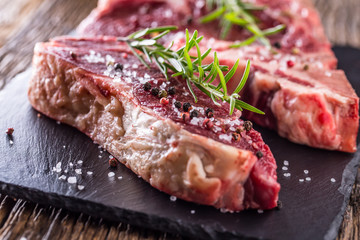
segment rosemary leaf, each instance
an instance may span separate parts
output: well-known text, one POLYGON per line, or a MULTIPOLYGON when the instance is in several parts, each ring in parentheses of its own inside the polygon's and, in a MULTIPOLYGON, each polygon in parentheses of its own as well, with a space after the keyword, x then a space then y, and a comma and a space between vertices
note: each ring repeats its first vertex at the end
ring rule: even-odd
MULTIPOLYGON (((120 37, 118 40, 126 43, 132 52, 146 67, 150 68, 149 64, 144 60, 143 54, 149 63, 154 62, 167 80, 169 70, 172 77, 182 77, 186 82, 188 88, 196 103, 198 99, 193 89, 192 84, 205 94, 210 97, 216 106, 222 106, 218 101, 229 102, 229 115, 234 114, 235 108, 241 111, 245 109, 258 113, 263 114, 263 112, 256 108, 240 100, 239 93, 243 87, 249 74, 250 68, 250 61, 248 61, 241 80, 236 89, 230 96, 228 93, 227 84, 234 75, 239 65, 239 59, 229 71, 229 66, 220 65, 218 57, 216 52, 214 52, 214 61, 208 64, 202 64, 203 60, 211 53, 211 48, 202 53, 199 43, 203 38, 202 36, 198 37, 198 32, 196 31, 190 36, 188 29, 185 34, 186 37, 184 46, 175 51, 171 50, 173 46, 173 42, 166 48, 161 44, 156 42, 172 30, 177 28, 169 25, 164 27, 152 28, 144 29, 131 34, 127 37, 120 37), (189 52, 193 50, 195 46, 196 52, 196 56, 190 56, 189 52), (219 84, 215 86, 212 82, 219 78, 219 84)), ((271 34, 275 32, 280 31, 280 27, 271 29, 264 34, 271 34)), ((251 16, 246 18, 251 20, 251 16)), ((262 37, 259 34, 258 38, 262 37)))
POLYGON ((234 91, 235 94, 236 92, 236 94, 240 92, 244 86, 248 78, 248 77, 250 70, 250 60, 247 60, 247 62, 245 70, 241 79, 238 85, 234 91))

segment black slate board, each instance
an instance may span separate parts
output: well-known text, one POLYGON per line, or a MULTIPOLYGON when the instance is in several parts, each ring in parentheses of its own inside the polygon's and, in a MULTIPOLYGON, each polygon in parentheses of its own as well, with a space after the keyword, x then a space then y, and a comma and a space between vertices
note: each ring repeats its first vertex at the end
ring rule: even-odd
MULTIPOLYGON (((115 177, 109 179, 108 174, 112 170, 108 168, 108 154, 103 152, 87 137, 75 129, 63 124, 59 125, 54 121, 43 116, 38 119, 36 111, 32 109, 27 100, 27 82, 32 71, 28 70, 14 79, 0 94, 0 129, 3 133, 0 139, 0 182, 1 192, 41 203, 83 212, 110 220, 118 220, 139 226, 177 233, 194 238, 212 239, 219 238, 226 239, 247 237, 252 238, 279 239, 332 239, 336 237, 357 171, 360 153, 352 154, 314 149, 292 143, 268 130, 257 127, 263 135, 264 139, 271 148, 277 160, 279 181, 282 187, 280 197, 284 207, 280 210, 273 210, 260 213, 252 210, 239 213, 222 213, 214 208, 186 202, 181 200, 171 201, 169 196, 153 188, 122 165, 115 170, 115 177), (71 184, 58 178, 62 175, 77 177, 77 184, 71 184), (62 162, 62 173, 57 173, 52 171, 58 162, 62 162), (9 127, 13 127, 15 131, 11 139, 4 132, 9 127), (282 170, 284 160, 289 161, 289 171, 282 170), (75 168, 83 169, 81 176, 74 172, 75 168), (298 182, 306 177, 310 177, 311 181, 298 182), (78 190, 78 185, 84 185, 84 190, 78 190), (291 173, 290 178, 283 175, 287 172, 291 173), (86 171, 92 171, 93 175, 89 176, 86 171), (304 174, 304 170, 309 170, 309 175, 304 174), (331 177, 337 180, 334 183, 330 181, 331 177), (78 164, 78 160, 83 160, 83 164, 78 164), (70 162, 74 164, 73 168, 70 167, 70 162)), ((355 89, 360 90, 360 50, 349 48, 334 48, 339 60, 339 66, 345 70, 355 89)))

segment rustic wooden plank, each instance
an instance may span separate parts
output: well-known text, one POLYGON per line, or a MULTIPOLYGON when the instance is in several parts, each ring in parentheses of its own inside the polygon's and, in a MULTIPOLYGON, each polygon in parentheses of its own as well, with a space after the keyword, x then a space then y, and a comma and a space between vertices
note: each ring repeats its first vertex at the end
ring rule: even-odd
POLYGON ((326 34, 330 40, 333 44, 342 45, 348 45, 356 47, 360 47, 360 4, 359 0, 341 0, 343 1, 335 0, 313 0, 316 6, 320 13, 321 18, 325 29, 326 34))
POLYGON ((82 19, 86 17, 89 13, 96 5, 96 0, 79 0, 75 1, 71 0, 54 1, 50 0, 44 0, 36 10, 33 15, 32 19, 27 21, 22 24, 18 31, 11 36, 6 43, 0 50, 0 88, 10 79, 27 68, 30 64, 33 52, 33 47, 36 42, 45 41, 52 37, 59 35, 66 34, 73 30, 75 26, 79 24, 82 19))
POLYGON ((349 204, 347 207, 346 212, 344 215, 344 219, 341 226, 339 231, 338 240, 343 240, 360 239, 360 169, 358 169, 357 179, 352 192, 349 204))
POLYGON ((7 40, 24 22, 29 21, 33 17, 34 9, 36 9, 43 0, 12 0, 10 5, 8 1, 0 1, 0 48, 7 40))

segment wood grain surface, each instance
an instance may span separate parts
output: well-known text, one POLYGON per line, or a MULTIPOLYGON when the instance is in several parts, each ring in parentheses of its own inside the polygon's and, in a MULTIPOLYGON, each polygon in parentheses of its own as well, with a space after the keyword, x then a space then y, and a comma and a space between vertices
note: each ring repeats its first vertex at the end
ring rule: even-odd
MULTIPOLYGON (((33 45, 39 41, 45 41, 51 37, 68 33, 95 7, 97 0, 12 0, 10 5, 8 0, 0 0, 0 89, 17 74, 25 70, 30 65, 33 52, 33 45)), ((8 196, 0 195, 0 239, 53 239, 177 239, 181 239, 181 237, 142 228, 138 228, 121 223, 108 222, 85 215, 51 207, 42 206, 19 199, 14 199, 8 196)), ((328 37, 333 44, 360 47, 360 0, 313 0, 320 13, 328 37)), ((338 239, 360 239, 360 180, 358 176, 339 234, 338 239)))

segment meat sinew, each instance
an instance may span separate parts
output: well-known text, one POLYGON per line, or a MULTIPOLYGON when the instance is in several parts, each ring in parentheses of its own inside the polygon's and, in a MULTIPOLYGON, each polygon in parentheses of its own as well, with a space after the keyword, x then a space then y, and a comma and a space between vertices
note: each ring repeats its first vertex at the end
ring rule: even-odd
MULTIPOLYGON (((218 52, 220 63, 226 65, 233 65, 238 58, 245 60, 240 64, 244 68, 246 58, 252 60, 252 70, 250 84, 244 97, 246 101, 266 112, 265 118, 249 112, 245 113, 244 117, 253 121, 260 125, 276 130, 280 135, 294 142, 308 145, 314 147, 351 152, 356 152, 356 140, 359 124, 358 108, 359 100, 355 92, 348 81, 343 71, 336 69, 337 60, 325 35, 317 12, 309 0, 256 0, 248 1, 258 6, 266 6, 265 11, 255 11, 254 15, 260 20, 261 27, 266 28, 282 23, 286 25, 286 29, 282 32, 269 38, 275 48, 270 49, 256 42, 250 45, 235 49, 229 47, 234 41, 246 39, 250 35, 243 29, 233 27, 225 40, 219 40, 219 29, 217 21, 201 25, 197 19, 207 13, 205 1, 181 0, 177 1, 165 0, 100 0, 98 6, 80 26, 78 32, 85 35, 106 35, 125 36, 134 31, 143 28, 164 25, 177 25, 181 31, 169 37, 183 39, 182 32, 183 28, 196 29, 209 40, 200 42, 203 48, 210 47, 218 52)), ((229 88, 237 84, 229 82, 229 88)))
POLYGON ((241 112, 236 110, 233 116, 229 116, 227 103, 221 107, 215 106, 211 100, 199 90, 194 89, 199 100, 195 104, 192 97, 188 92, 185 82, 181 79, 171 78, 167 81, 159 70, 155 67, 148 69, 133 55, 126 45, 118 42, 112 37, 77 38, 67 37, 60 37, 45 43, 37 43, 33 60, 34 70, 28 93, 30 101, 34 108, 50 117, 75 127, 86 134, 129 168, 157 189, 186 200, 235 211, 251 208, 270 209, 276 206, 280 187, 277 181, 275 160, 269 148, 263 141, 260 134, 252 128, 250 124, 239 119, 241 112))

